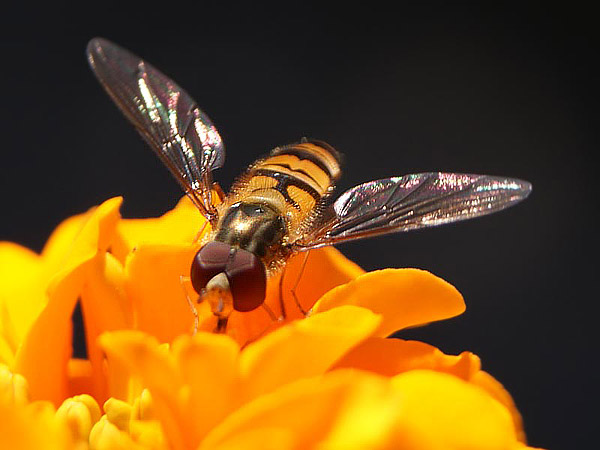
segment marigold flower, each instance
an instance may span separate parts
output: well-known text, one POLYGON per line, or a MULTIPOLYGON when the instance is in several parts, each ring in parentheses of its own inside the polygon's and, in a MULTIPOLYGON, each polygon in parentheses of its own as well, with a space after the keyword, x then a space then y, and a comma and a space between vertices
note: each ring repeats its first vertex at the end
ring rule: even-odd
MULTIPOLYGON (((156 219, 122 219, 119 214, 120 198, 111 199, 86 213, 68 219, 58 226, 40 255, 13 243, 0 243, 0 448, 153 449, 224 449, 385 448, 422 449, 525 449, 526 445, 520 416, 508 392, 491 376, 481 370, 479 358, 468 352, 452 357, 424 343, 385 338, 397 330, 455 316, 464 310, 463 298, 455 288, 430 273, 415 269, 389 269, 366 273, 331 247, 312 251, 296 292, 303 308, 312 311, 305 319, 290 296, 284 296, 288 314, 285 321, 275 323, 265 309, 231 315, 226 334, 212 334, 216 320, 206 305, 199 305, 200 331, 192 337, 193 318, 179 276, 188 274, 204 219, 186 198, 175 209, 156 219), (77 301, 81 302, 86 332, 88 359, 71 358, 71 315, 77 301)), ((283 283, 286 294, 296 282, 302 263, 291 259, 283 283)), ((278 278, 268 285, 266 303, 275 312, 279 306, 278 278)))

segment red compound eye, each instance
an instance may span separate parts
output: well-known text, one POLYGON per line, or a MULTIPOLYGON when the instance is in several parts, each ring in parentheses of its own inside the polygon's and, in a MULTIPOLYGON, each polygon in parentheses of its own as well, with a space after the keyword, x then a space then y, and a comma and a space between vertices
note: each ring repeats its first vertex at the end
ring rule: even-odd
POLYGON ((261 260, 252 253, 242 249, 236 249, 235 253, 227 265, 226 272, 229 282, 235 310, 245 312, 255 309, 261 305, 264 301, 266 293, 266 274, 265 267, 261 260))
POLYGON ((230 258, 230 254, 232 249, 231 245, 216 241, 212 241, 203 246, 196 254, 192 263, 191 270, 191 282, 196 292, 199 293, 204 289, 209 280, 216 275, 225 271, 230 258))
POLYGON ((233 300, 233 306, 236 311, 246 312, 255 309, 263 303, 266 295, 266 271, 263 263, 256 255, 245 250, 233 247, 228 244, 218 241, 213 241, 208 243, 199 250, 195 256, 191 268, 191 282, 196 292, 200 293, 211 279, 218 274, 224 272, 227 277, 233 300))

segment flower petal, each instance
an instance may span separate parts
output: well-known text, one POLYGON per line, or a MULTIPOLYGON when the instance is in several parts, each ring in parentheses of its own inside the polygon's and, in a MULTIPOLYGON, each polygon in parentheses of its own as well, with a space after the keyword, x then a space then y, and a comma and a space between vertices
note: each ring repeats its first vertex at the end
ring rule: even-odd
MULTIPOLYGON (((112 251, 123 264, 126 256, 135 248, 144 245, 171 245, 192 244, 207 221, 186 196, 183 196, 174 209, 157 218, 133 219, 122 219, 118 226, 118 238, 112 251)), ((210 232, 210 226, 206 226, 205 232, 210 232)))
MULTIPOLYGON (((298 254, 290 258, 286 265, 282 291, 286 314, 285 322, 304 317, 296 304, 291 292, 297 282, 296 293, 297 297, 304 310, 308 311, 321 296, 332 288, 348 282, 365 273, 361 268, 333 247, 326 247, 310 251, 304 270, 302 270, 306 253, 298 254)), ((275 322, 263 308, 258 308, 253 311, 245 313, 232 312, 229 320, 228 333, 241 344, 248 343, 269 331, 278 327, 282 322, 275 322)), ((279 283, 281 274, 276 274, 268 280, 265 305, 272 310, 275 315, 280 316, 280 294, 279 283)))
POLYGON ((58 406, 68 394, 68 362, 71 355, 71 315, 82 287, 85 273, 84 267, 79 267, 56 282, 52 290, 48 303, 37 318, 18 351, 15 363, 15 370, 25 376, 29 382, 32 398, 36 400, 49 400, 58 406))
MULTIPOLYGON (((302 314, 295 303, 291 292, 297 282, 295 293, 304 310, 308 311, 318 299, 331 289, 349 282, 365 273, 357 264, 348 259, 338 250, 333 247, 326 247, 313 250, 307 253, 300 253, 291 258, 286 265, 283 289, 286 312, 289 319, 303 318, 302 314), (304 270, 301 269, 304 264, 304 270)), ((268 296, 267 301, 272 308, 276 310, 279 308, 279 289, 268 296)))
POLYGON ((60 270, 64 274, 68 273, 77 267, 93 258, 96 254, 106 252, 110 246, 115 234, 115 229, 120 218, 119 209, 122 202, 122 197, 115 197, 104 202, 83 215, 83 220, 78 222, 77 218, 66 221, 63 226, 58 228, 41 255, 46 259, 55 262, 60 270), (73 233, 78 224, 80 225, 76 232, 73 240, 73 233))
POLYGON ((494 378, 488 373, 483 371, 479 371, 470 379, 471 383, 481 387, 487 391, 489 395, 490 395, 506 407, 510 413, 513 421, 517 437, 521 442, 526 443, 526 436, 524 431, 522 418, 509 392, 494 378))
POLYGON ((48 299, 47 304, 36 319, 18 351, 15 364, 16 371, 24 375, 29 382, 32 398, 49 400, 58 406, 68 394, 68 363, 71 353, 71 315, 78 298, 83 288, 89 264, 98 253, 104 253, 110 244, 119 215, 118 209, 121 203, 121 198, 112 198, 90 212, 71 247, 67 251, 58 272, 50 282, 47 291, 48 299))
POLYGON ((277 330, 246 347, 241 355, 240 361, 241 373, 246 385, 246 395, 251 398, 273 390, 284 384, 303 378, 323 373, 339 358, 351 348, 374 332, 380 322, 380 317, 366 309, 353 306, 343 306, 315 315, 304 320, 296 321, 277 330))
POLYGON ((431 371, 419 371, 407 372, 392 379, 393 386, 402 394, 402 413, 397 422, 394 440, 402 443, 407 450, 427 448, 446 449, 472 449, 483 450, 520 448, 509 412, 504 406, 480 389, 455 377, 431 371))
POLYGON ((191 333, 193 323, 193 316, 186 298, 186 293, 180 281, 180 276, 189 276, 191 262, 197 249, 190 245, 148 245, 140 247, 127 258, 126 267, 127 280, 125 284, 125 289, 131 300, 135 312, 136 322, 136 328, 154 335, 162 342, 172 342, 178 335, 191 333))
POLYGON ((0 402, 0 448, 15 450, 28 450, 32 449, 43 450, 69 449, 74 448, 68 429, 56 420, 54 408, 49 404, 40 402, 24 406, 17 407, 0 402))
MULTIPOLYGON (((377 376, 355 371, 337 371, 325 375, 296 381, 268 394, 259 397, 234 412, 205 439, 200 449, 205 450, 217 448, 230 448, 238 435, 260 438, 263 433, 253 433, 254 430, 277 429, 289 444, 284 448, 302 449, 321 448, 317 445, 328 435, 341 415, 347 414, 348 410, 364 411, 363 417, 375 426, 375 430, 367 426, 345 430, 351 440, 355 442, 354 446, 337 448, 377 448, 361 439, 363 433, 376 435, 381 429, 380 424, 388 425, 389 421, 385 419, 390 410, 379 406, 394 394, 387 380, 377 376)), ((259 448, 260 442, 249 441, 248 448, 259 448)))
POLYGON ((383 315, 383 320, 375 335, 384 337, 403 328, 420 325, 458 315, 465 310, 464 302, 460 293, 450 284, 426 271, 415 269, 385 269, 364 274, 353 281, 333 289, 325 294, 317 303, 312 311, 316 312, 325 311, 340 305, 354 305, 367 308, 378 314, 383 315))
POLYGON ((109 366, 115 363, 126 369, 129 374, 140 378, 144 386, 151 391, 154 404, 157 414, 162 424, 166 435, 173 448, 178 449, 192 446, 183 444, 185 442, 190 443, 186 434, 193 418, 187 417, 181 403, 184 385, 174 359, 159 343, 155 338, 138 331, 125 330, 106 333, 99 337, 99 344, 106 352, 109 366))
POLYGON ((88 391, 100 402, 104 402, 108 397, 104 367, 104 355, 97 341, 98 336, 104 332, 119 329, 133 328, 133 314, 130 301, 126 296, 124 290, 125 277, 124 270, 119 261, 110 253, 99 253, 87 266, 86 280, 81 293, 81 304, 84 320, 88 358, 92 367, 92 390, 88 391))
POLYGON ((353 368, 371 371, 386 376, 393 376, 410 370, 421 369, 427 369, 451 374, 468 381, 480 368, 480 361, 477 356, 469 352, 463 352, 458 356, 446 355, 438 349, 428 344, 416 341, 407 341, 398 339, 380 338, 369 338, 352 349, 340 360, 334 365, 333 369, 344 368, 353 368))
POLYGON ((2 316, 0 323, 0 335, 4 336, 8 344, 15 352, 17 347, 48 300, 45 294, 45 283, 42 276, 43 272, 43 261, 37 254, 22 246, 8 242, 0 242, 0 274, 2 274, 2 281, 0 285, 0 305, 2 316))
POLYGON ((108 360, 115 359, 125 366, 132 375, 144 378, 144 384, 153 390, 159 390, 169 397, 175 399, 178 387, 182 385, 182 381, 176 368, 175 363, 168 353, 161 349, 158 341, 153 337, 139 331, 127 330, 104 333, 99 339, 99 343, 106 353, 108 360))
POLYGON ((258 428, 258 424, 256 428, 242 431, 229 437, 222 442, 211 447, 204 446, 200 448, 210 448, 213 450, 237 450, 241 449, 248 450, 280 450, 298 448, 293 435, 290 431, 279 427, 264 427, 258 428))
POLYGON ((190 419, 191 425, 188 429, 184 430, 190 437, 195 447, 208 432, 238 405, 240 398, 238 386, 238 357, 240 349, 237 343, 228 336, 209 333, 199 333, 194 336, 182 336, 173 343, 172 352, 185 385, 189 387, 189 394, 183 407, 182 414, 190 419))

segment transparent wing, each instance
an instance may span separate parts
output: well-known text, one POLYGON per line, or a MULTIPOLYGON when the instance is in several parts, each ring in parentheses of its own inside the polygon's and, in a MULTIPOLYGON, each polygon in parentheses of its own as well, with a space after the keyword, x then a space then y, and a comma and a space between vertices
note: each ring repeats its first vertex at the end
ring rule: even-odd
POLYGON ((212 181, 211 171, 224 165, 225 150, 221 137, 207 115, 200 110, 192 98, 173 81, 152 66, 128 51, 105 39, 95 38, 89 42, 87 49, 88 60, 95 74, 109 95, 150 145, 179 182, 195 204, 210 220, 214 219, 215 211, 210 197, 212 181))
POLYGON ((314 225, 312 231, 305 234, 304 240, 297 242, 297 248, 301 250, 388 233, 405 231, 469 219, 504 209, 526 198, 531 190, 531 184, 517 179, 469 174, 439 173, 422 173, 373 181, 359 185, 343 193, 325 213, 322 220, 314 225))

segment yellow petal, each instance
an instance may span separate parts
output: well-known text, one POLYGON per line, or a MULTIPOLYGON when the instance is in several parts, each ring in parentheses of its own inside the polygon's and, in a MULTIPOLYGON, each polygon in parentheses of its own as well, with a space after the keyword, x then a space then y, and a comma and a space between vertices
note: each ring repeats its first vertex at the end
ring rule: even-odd
POLYGON ((71 352, 71 315, 77 300, 83 289, 88 271, 88 266, 97 255, 104 253, 110 244, 119 215, 120 198, 114 198, 107 201, 91 211, 76 236, 75 240, 64 256, 62 264, 50 282, 47 290, 48 302, 31 327, 18 352, 15 363, 16 371, 23 374, 29 382, 32 399, 48 399, 58 406, 68 394, 68 363, 71 352))
POLYGON ((193 316, 186 298, 186 293, 180 281, 180 276, 189 276, 192 259, 197 249, 193 246, 187 245, 153 246, 140 247, 129 256, 126 265, 127 280, 125 286, 134 308, 136 320, 136 328, 154 335, 162 342, 170 342, 181 334, 189 334, 193 325, 193 316))
POLYGON ((487 373, 483 371, 479 371, 472 376, 470 380, 472 383, 485 389, 490 395, 501 403, 507 408, 511 415, 517 436, 521 442, 526 443, 526 438, 522 418, 510 394, 502 385, 502 384, 487 373))
POLYGON ((242 448, 259 448, 264 433, 259 430, 273 429, 278 431, 284 449, 306 449, 319 448, 359 449, 378 448, 375 444, 387 435, 382 431, 389 430, 391 421, 396 415, 396 410, 389 405, 401 405, 399 400, 387 379, 357 371, 335 371, 326 375, 300 380, 286 385, 275 391, 257 398, 234 412, 207 437, 201 446, 202 450, 221 448, 233 448, 233 444, 238 443, 237 436, 246 436, 248 441, 242 448), (335 428, 337 422, 349 420, 353 414, 361 425, 350 428, 345 428, 346 442, 353 445, 322 447, 324 441, 335 428))
POLYGON ((68 221, 63 234, 61 226, 54 234, 56 235, 45 248, 42 257, 46 260, 52 259, 57 265, 63 276, 82 264, 90 260, 98 253, 105 253, 110 246, 114 237, 117 224, 120 218, 119 209, 123 198, 115 197, 104 202, 91 210, 83 216, 83 220, 74 219, 73 222, 68 221), (73 232, 76 225, 80 225, 76 232, 73 240, 73 232))
POLYGON ((62 221, 51 234, 45 245, 41 254, 46 265, 55 270, 65 261, 65 258, 69 253, 83 227, 97 208, 93 208, 86 212, 70 217, 62 221))
POLYGON ((138 331, 116 331, 103 334, 99 339, 99 344, 106 352, 109 366, 115 361, 124 368, 132 375, 140 378, 142 384, 148 388, 152 394, 154 407, 170 443, 174 449, 184 448, 184 441, 188 439, 186 426, 192 423, 193 419, 184 414, 185 410, 182 406, 184 385, 173 357, 163 349, 155 338, 138 331), (181 432, 183 426, 185 433, 181 432))
POLYGON ((374 332, 380 323, 380 317, 366 309, 353 306, 342 306, 306 319, 293 322, 279 329, 246 347, 241 355, 240 363, 242 375, 246 383, 247 394, 250 398, 274 390, 280 386, 304 377, 309 377, 323 373, 338 359, 351 348, 374 332))
POLYGON ((43 264, 41 258, 33 252, 19 245, 7 242, 0 242, 0 305, 2 316, 0 323, 0 335, 4 336, 9 346, 15 351, 17 347, 46 303, 45 286, 46 281, 43 276, 43 264))
MULTIPOLYGON (((318 299, 331 289, 344 284, 362 275, 364 271, 355 263, 346 258, 341 252, 333 247, 326 247, 319 249, 311 250, 308 254, 303 272, 302 268, 306 255, 302 253, 296 255, 289 260, 286 266, 283 288, 283 292, 287 315, 290 319, 304 318, 294 301, 291 291, 297 283, 296 295, 304 310, 308 311, 318 299)), ((270 306, 277 311, 279 307, 279 289, 271 292, 267 300, 270 306)))
POLYGON ((191 420, 191 426, 184 431, 190 436, 194 446, 198 445, 203 436, 237 406, 240 399, 237 383, 239 346, 234 340, 227 336, 208 333, 199 333, 193 337, 183 335, 173 343, 172 351, 185 385, 189 387, 189 394, 183 407, 183 414, 191 420))
POLYGON ((477 356, 469 352, 463 352, 458 356, 446 355, 438 349, 430 345, 416 341, 406 341, 398 339, 374 338, 369 338, 352 349, 340 360, 334 365, 333 369, 346 368, 353 368, 371 371, 386 376, 393 376, 406 371, 418 369, 427 369, 451 374, 468 381, 480 368, 480 361, 477 356))
POLYGON ((15 365, 15 370, 25 376, 29 383, 32 398, 36 400, 50 400, 56 405, 60 405, 68 393, 68 362, 71 355, 71 315, 82 286, 85 272, 84 267, 78 267, 56 283, 47 305, 42 311, 32 326, 17 354, 15 365))
POLYGON ((89 392, 101 402, 108 398, 105 373, 103 365, 104 361, 103 353, 97 342, 98 336, 104 332, 119 329, 133 328, 133 313, 130 302, 124 293, 125 276, 124 269, 118 260, 110 253, 100 253, 88 263, 86 277, 81 294, 81 304, 85 328, 88 359, 92 367, 92 386, 89 392))
MULTIPOLYGON (((12 367, 14 363, 14 355, 16 351, 16 347, 17 346, 13 345, 14 340, 10 338, 7 339, 5 336, 0 335, 0 363, 12 367)), ((0 318, 2 317, 2 313, 0 310, 0 318)), ((6 323, 4 322, 1 324, 6 325, 6 323)), ((4 316, 5 319, 8 316, 4 316)))
POLYGON ((405 449, 451 449, 496 450, 518 448, 519 445, 510 414, 506 408, 482 390, 452 376, 431 371, 409 371, 392 379, 393 386, 402 394, 401 416, 397 420, 393 441, 402 442, 405 449))
POLYGON ((15 450, 54 450, 58 449, 65 450, 74 448, 68 429, 61 424, 55 417, 55 412, 52 406, 46 403, 39 403, 31 404, 25 407, 21 406, 17 407, 0 402, 0 448, 15 450))
POLYGON ((130 424, 130 435, 134 441, 145 449, 166 449, 170 448, 167 444, 160 424, 158 421, 132 420, 130 424))
POLYGON ((139 331, 123 330, 103 334, 99 339, 99 343, 106 353, 107 357, 119 361, 134 375, 143 377, 146 385, 152 390, 157 389, 165 392, 168 397, 175 399, 178 387, 182 385, 182 381, 179 375, 174 362, 168 353, 164 352, 155 338, 139 331))
POLYGON ((325 294, 317 303, 314 308, 314 312, 325 311, 341 305, 354 305, 363 307, 383 316, 383 320, 375 335, 384 337, 403 328, 425 324, 434 321, 445 319, 462 313, 465 308, 463 299, 459 292, 450 284, 426 271, 415 269, 385 269, 364 274, 353 281, 333 289, 325 294))
MULTIPOLYGON (((118 226, 118 238, 112 252, 124 263, 125 256, 137 247, 145 245, 189 245, 198 237, 198 233, 203 229, 206 221, 199 211, 185 195, 174 209, 157 218, 135 219, 122 219, 118 226)), ((204 232, 210 232, 210 225, 205 227, 204 232)))
MULTIPOLYGON (((290 258, 286 266, 283 287, 283 296, 287 317, 286 322, 303 317, 291 293, 292 288, 298 283, 296 290, 297 297, 305 312, 325 293, 335 287, 353 280, 364 272, 361 268, 333 247, 326 247, 310 251, 303 273, 302 267, 306 253, 302 253, 290 258)), ((262 307, 247 313, 233 312, 229 320, 228 331, 240 344, 245 344, 278 327, 281 323, 275 323, 262 307)), ((268 281, 265 303, 278 317, 280 313, 280 297, 279 280, 281 275, 275 275, 268 281)))
POLYGON ((293 433, 285 429, 277 427, 262 427, 242 431, 233 435, 228 437, 223 441, 210 447, 204 446, 200 448, 210 448, 213 450, 237 450, 241 449, 248 450, 280 450, 300 448, 295 440, 293 433))

